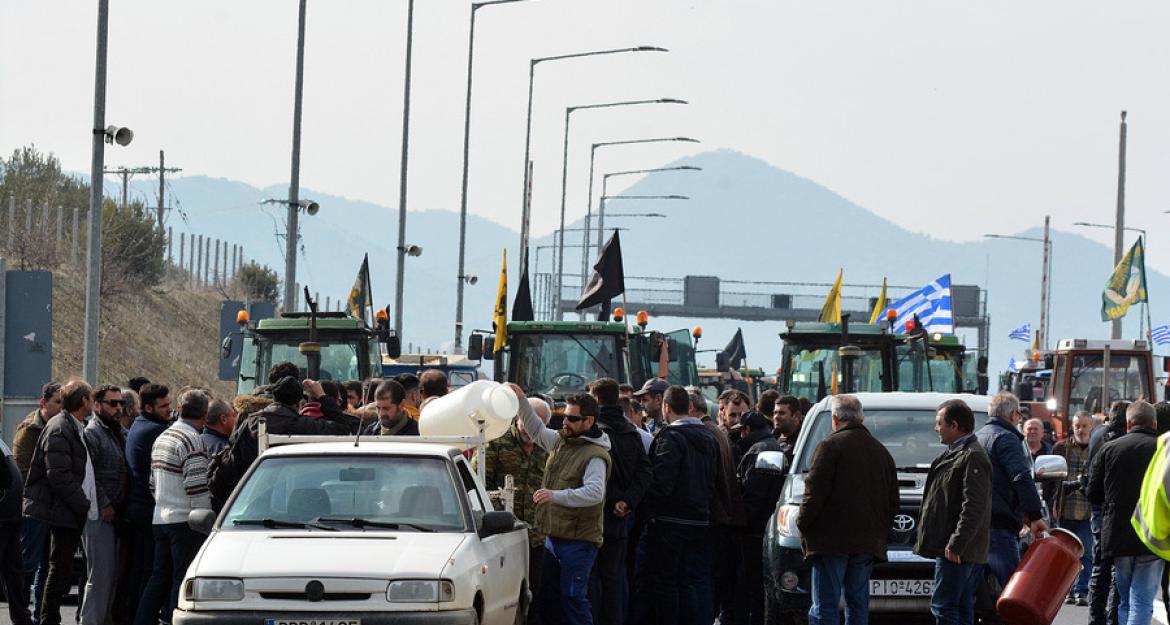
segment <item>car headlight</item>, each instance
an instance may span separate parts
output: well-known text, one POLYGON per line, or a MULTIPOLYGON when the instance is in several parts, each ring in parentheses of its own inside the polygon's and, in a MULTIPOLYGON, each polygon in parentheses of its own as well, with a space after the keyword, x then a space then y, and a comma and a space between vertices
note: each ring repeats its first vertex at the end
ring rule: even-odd
POLYGON ((389 602, 420 603, 447 602, 454 600, 454 586, 452 582, 447 580, 396 580, 389 584, 386 593, 386 597, 389 602))
POLYGON ((191 601, 240 601, 245 597, 244 584, 241 579, 225 578, 194 578, 187 581, 185 591, 186 598, 191 601))
POLYGON ((783 537, 800 538, 800 532, 797 526, 797 520, 799 513, 800 505, 786 504, 780 506, 777 511, 776 518, 776 529, 778 534, 783 537))

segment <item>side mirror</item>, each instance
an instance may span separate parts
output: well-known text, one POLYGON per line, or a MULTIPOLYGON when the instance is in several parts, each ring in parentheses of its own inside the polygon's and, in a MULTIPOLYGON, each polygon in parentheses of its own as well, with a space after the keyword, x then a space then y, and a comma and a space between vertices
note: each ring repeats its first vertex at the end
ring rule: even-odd
POLYGON ((482 355, 483 359, 489 361, 494 360, 495 352, 494 353, 495 334, 489 334, 487 335, 481 335, 483 343, 482 355))
POLYGON ((788 458, 783 452, 775 451, 763 451, 758 454, 755 465, 756 469, 769 473, 773 473, 778 475, 782 475, 788 471, 788 458))
POLYGON ((474 333, 469 336, 468 344, 467 357, 470 360, 474 360, 478 361, 483 359, 483 348, 484 338, 482 334, 474 333))
POLYGON ((217 515, 212 509, 195 509, 189 512, 187 522, 189 527, 193 530, 204 535, 209 534, 215 523, 217 515))
POLYGON ((386 338, 385 345, 386 343, 387 355, 392 359, 398 359, 401 355, 401 339, 395 334, 391 334, 386 338))
POLYGON ((716 353, 716 368, 718 372, 726 372, 730 371, 730 364, 728 355, 723 352, 716 353))
POLYGON ((1054 369, 1055 359, 1052 354, 1049 354, 1044 357, 1045 369, 1054 369))
POLYGON ((484 538, 513 531, 515 527, 516 518, 512 512, 506 511, 492 511, 484 514, 482 518, 482 523, 479 532, 480 538, 484 538))
POLYGON ((231 336, 226 336, 221 344, 220 360, 225 360, 230 357, 233 346, 233 342, 231 336))
POLYGON ((1068 466, 1065 458, 1057 455, 1041 455, 1036 458, 1033 467, 1033 471, 1034 479, 1041 481, 1054 480, 1062 480, 1067 479, 1068 473, 1068 466))

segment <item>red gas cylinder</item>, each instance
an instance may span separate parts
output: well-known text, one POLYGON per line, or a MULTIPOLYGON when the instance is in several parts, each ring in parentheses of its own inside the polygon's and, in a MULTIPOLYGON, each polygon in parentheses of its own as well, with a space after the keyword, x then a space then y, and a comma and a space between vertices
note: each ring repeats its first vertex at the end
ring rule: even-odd
POLYGON ((1005 587, 997 603, 997 613, 1008 625, 1050 625, 1064 602, 1081 569, 1080 561, 1084 548, 1080 541, 1072 532, 1062 529, 1054 529, 1043 539, 1033 542, 1005 587))

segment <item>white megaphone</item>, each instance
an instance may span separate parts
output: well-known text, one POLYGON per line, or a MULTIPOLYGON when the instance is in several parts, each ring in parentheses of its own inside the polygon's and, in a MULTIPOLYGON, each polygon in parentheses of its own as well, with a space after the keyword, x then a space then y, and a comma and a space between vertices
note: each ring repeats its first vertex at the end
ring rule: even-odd
POLYGON ((422 436, 473 436, 479 433, 479 422, 484 421, 485 442, 499 437, 506 433, 514 416, 518 413, 519 405, 516 395, 510 388, 490 380, 477 380, 446 395, 428 402, 421 412, 419 418, 419 431, 422 436))

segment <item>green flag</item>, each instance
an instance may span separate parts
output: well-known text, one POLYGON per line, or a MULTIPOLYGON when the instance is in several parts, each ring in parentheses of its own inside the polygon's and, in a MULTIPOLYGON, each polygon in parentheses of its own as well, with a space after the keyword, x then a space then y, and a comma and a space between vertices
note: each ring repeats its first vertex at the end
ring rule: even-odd
POLYGON ((1125 316, 1130 306, 1135 303, 1147 301, 1146 279, 1144 265, 1144 250, 1142 238, 1139 237, 1114 270, 1103 291, 1101 316, 1103 321, 1115 320, 1125 316))

